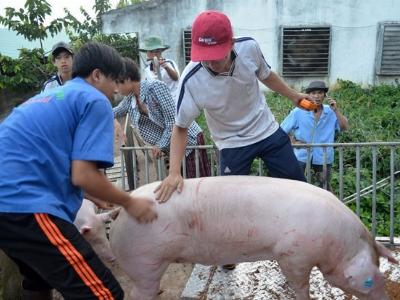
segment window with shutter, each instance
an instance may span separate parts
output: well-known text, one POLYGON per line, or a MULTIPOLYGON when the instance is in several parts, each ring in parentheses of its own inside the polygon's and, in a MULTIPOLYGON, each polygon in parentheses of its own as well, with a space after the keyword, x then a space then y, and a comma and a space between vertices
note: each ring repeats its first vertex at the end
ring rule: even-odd
POLYGON ((191 28, 186 28, 188 29, 183 30, 183 52, 185 61, 185 65, 186 65, 190 62, 191 58, 191 28))
POLYGON ((331 31, 331 27, 282 27, 281 50, 282 76, 325 76, 329 74, 330 51, 331 31))
POLYGON ((380 23, 378 33, 377 51, 376 70, 377 74, 382 75, 400 75, 400 23, 380 23))

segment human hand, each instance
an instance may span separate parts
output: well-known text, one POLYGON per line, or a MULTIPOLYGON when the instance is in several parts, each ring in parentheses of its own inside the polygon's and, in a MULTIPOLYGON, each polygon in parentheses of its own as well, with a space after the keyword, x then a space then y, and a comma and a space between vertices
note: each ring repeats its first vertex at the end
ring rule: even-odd
POLYGON ((300 100, 305 99, 309 100, 310 101, 314 101, 312 97, 308 94, 302 93, 296 93, 294 97, 294 99, 292 99, 292 100, 296 106, 297 106, 300 101, 300 100))
POLYGON ((152 149, 152 154, 154 159, 160 158, 161 157, 163 153, 162 153, 161 149, 156 146, 155 145, 152 149))
POLYGON ((301 109, 309 111, 317 108, 315 102, 310 95, 301 93, 297 93, 292 100, 295 105, 301 109))
POLYGON ((146 105, 141 101, 139 96, 135 96, 136 102, 138 108, 140 113, 147 116, 148 114, 148 109, 146 105))
POLYGON ((153 221, 157 218, 157 214, 153 207, 155 203, 147 199, 140 197, 131 197, 131 201, 126 205, 124 207, 128 214, 134 218, 140 223, 148 223, 153 221))
POLYGON ((171 196, 176 189, 179 193, 182 191, 184 182, 182 176, 178 173, 179 174, 174 174, 170 173, 156 188, 154 191, 156 194, 156 200, 160 203, 166 202, 171 196))
POLYGON ((167 73, 170 78, 175 81, 178 81, 179 77, 179 73, 176 71, 171 62, 169 62, 165 59, 164 58, 160 58, 160 66, 165 69, 167 73))
POLYGON ((337 108, 338 110, 337 103, 334 99, 330 98, 327 98, 329 106, 330 106, 332 110, 336 112, 337 108))
POLYGON ((159 61, 160 66, 164 68, 165 69, 169 67, 169 65, 166 60, 166 59, 161 57, 160 56, 159 61))

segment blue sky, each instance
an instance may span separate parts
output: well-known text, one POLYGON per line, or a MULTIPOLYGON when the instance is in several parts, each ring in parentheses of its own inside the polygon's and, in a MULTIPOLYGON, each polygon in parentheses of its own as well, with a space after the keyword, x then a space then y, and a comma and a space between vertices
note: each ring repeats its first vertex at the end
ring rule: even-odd
MULTIPOLYGON (((18 49, 23 48, 31 49, 32 48, 39 47, 39 41, 35 42, 30 42, 26 40, 21 36, 15 35, 17 34, 0 27, 0 54, 10 56, 14 58, 18 57, 18 49)), ((69 9, 73 15, 79 19, 83 19, 80 13, 80 5, 91 15, 94 16, 92 8, 94 4, 94 0, 70 0, 66 1, 46 0, 52 7, 52 14, 49 20, 56 18, 65 16, 63 9, 65 7, 69 9)), ((12 7, 16 9, 23 8, 26 0, 0 0, 0 14, 4 16, 5 14, 5 7, 12 7)), ((68 37, 65 33, 61 33, 54 37, 47 39, 44 43, 44 49, 47 51, 51 50, 52 45, 61 40, 67 41, 68 37)), ((111 0, 110 3, 114 9, 119 0, 111 0)))
MULTIPOLYGON (((81 6, 92 15, 94 15, 92 8, 95 2, 94 0, 70 0, 66 1, 54 0, 46 0, 51 5, 52 9, 52 14, 51 19, 64 16, 63 8, 65 7, 69 9, 74 16, 80 17, 80 11, 79 9, 81 6)), ((4 16, 4 7, 12 7, 18 9, 23 7, 26 1, 24 0, 0 0, 0 14, 4 16)), ((111 5, 114 9, 119 1, 117 0, 110 0, 111 5)))
MULTIPOLYGON (((0 28, 0 54, 3 55, 9 56, 13 58, 17 58, 19 54, 19 49, 24 48, 32 49, 33 48, 40 48, 40 41, 30 42, 25 40, 23 36, 17 34, 4 28, 0 28)), ((60 41, 64 41, 68 42, 68 36, 63 32, 55 36, 56 37, 51 37, 47 39, 43 42, 43 46, 46 51, 50 51, 53 45, 54 44, 60 41)))

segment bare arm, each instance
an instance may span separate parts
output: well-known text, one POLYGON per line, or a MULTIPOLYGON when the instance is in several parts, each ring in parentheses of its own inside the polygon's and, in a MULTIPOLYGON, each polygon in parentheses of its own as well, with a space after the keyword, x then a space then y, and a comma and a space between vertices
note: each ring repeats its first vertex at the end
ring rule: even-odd
POLYGON ((281 95, 291 99, 294 105, 297 106, 299 100, 305 98, 309 99, 311 100, 307 94, 300 93, 289 87, 275 72, 271 71, 270 75, 265 79, 261 81, 265 86, 281 95))
POLYGON ((347 118, 337 109, 338 110, 335 110, 336 115, 338 120, 341 131, 347 131, 349 128, 349 126, 347 118))
POLYGON ((170 154, 170 167, 169 174, 155 190, 156 198, 159 202, 163 202, 167 201, 175 190, 182 191, 183 185, 183 178, 181 174, 181 162, 185 154, 185 150, 187 142, 188 129, 179 127, 175 125, 174 126, 171 139, 170 154))
POLYGON ((349 126, 347 118, 341 113, 338 107, 336 100, 332 99, 333 98, 328 98, 328 103, 333 111, 335 112, 341 131, 345 131, 348 130, 349 126))
POLYGON ((110 182, 105 175, 97 169, 96 163, 88 161, 77 160, 73 160, 72 163, 71 179, 73 184, 83 189, 89 195, 102 201, 107 201, 122 206, 129 214, 140 222, 150 222, 156 218, 157 216, 152 207, 153 203, 145 199, 136 197, 134 198, 127 193, 119 189, 110 182))
POLYGON ((166 63, 162 65, 167 72, 169 76, 172 80, 177 81, 179 79, 178 72, 169 64, 166 63))
POLYGON ((87 193, 85 193, 84 196, 84 198, 93 202, 98 208, 105 209, 109 209, 114 207, 113 204, 110 203, 99 199, 92 196, 87 193))

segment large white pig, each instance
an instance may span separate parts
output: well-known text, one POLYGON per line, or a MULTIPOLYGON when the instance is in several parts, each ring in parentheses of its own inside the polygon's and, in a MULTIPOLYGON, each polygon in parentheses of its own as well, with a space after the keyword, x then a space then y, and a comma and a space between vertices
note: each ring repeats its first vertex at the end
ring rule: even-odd
MULTIPOLYGON (((111 248, 120 265, 135 282, 129 297, 142 300, 155 299, 159 290, 160 280, 169 263, 174 262, 189 262, 207 265, 217 265, 264 260, 277 260, 299 299, 309 299, 309 275, 313 266, 317 266, 331 284, 362 299, 375 300, 388 300, 384 290, 384 279, 378 268, 379 256, 387 257, 391 262, 396 262, 390 251, 374 240, 355 214, 343 204, 331 193, 306 183, 283 179, 246 176, 227 176, 202 178, 185 180, 183 191, 179 193, 174 193, 168 202, 156 205, 158 219, 152 223, 142 225, 122 211, 112 227, 110 235, 111 248)), ((139 188, 134 194, 155 198, 154 192, 157 182, 139 188)))
POLYGON ((84 199, 75 219, 74 224, 80 232, 89 243, 100 258, 105 262, 111 263, 116 260, 111 250, 110 245, 106 235, 105 222, 115 219, 119 212, 119 208, 109 211, 102 213, 96 213, 96 206, 91 200, 84 199))

